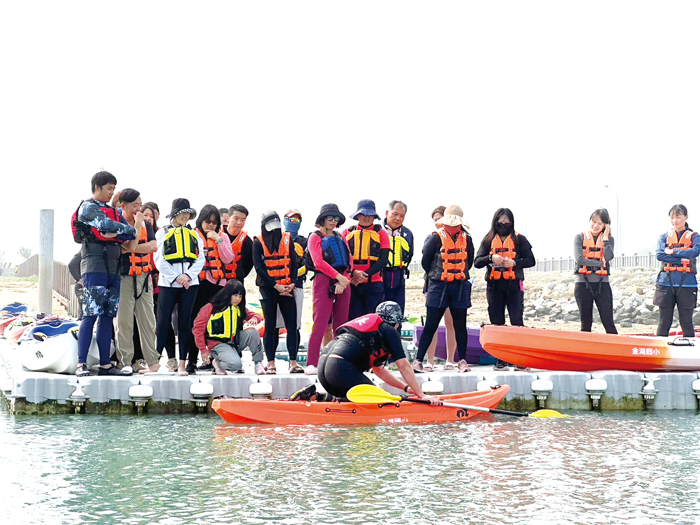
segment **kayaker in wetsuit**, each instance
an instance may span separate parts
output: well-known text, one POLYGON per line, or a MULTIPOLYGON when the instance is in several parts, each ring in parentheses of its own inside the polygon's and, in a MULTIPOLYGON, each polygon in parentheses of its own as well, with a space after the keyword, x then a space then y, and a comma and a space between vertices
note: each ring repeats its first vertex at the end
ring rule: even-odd
POLYGON ((688 212, 684 204, 673 205, 669 212, 672 229, 667 233, 661 235, 657 244, 657 258, 662 264, 662 269, 657 278, 654 305, 659 306, 660 317, 656 335, 663 336, 668 336, 672 324, 674 307, 678 308, 679 319, 684 337, 695 337, 693 322, 693 312, 697 304, 697 272, 696 259, 700 253, 700 237, 697 233, 690 229, 687 223, 688 212))
POLYGON ((339 398, 343 399, 352 387, 362 384, 374 384, 364 372, 371 370, 377 377, 389 385, 420 398, 430 400, 432 405, 440 405, 442 401, 424 394, 411 366, 404 353, 398 330, 404 317, 398 303, 387 301, 378 306, 375 314, 369 314, 353 320, 340 327, 336 338, 323 350, 318 367, 318 379, 328 394, 317 394, 314 384, 309 385, 292 395, 290 399, 329 401, 339 398), (395 377, 385 366, 389 358, 393 359, 405 383, 395 377))
MULTIPOLYGON (((524 269, 535 266, 535 260, 530 243, 525 236, 515 232, 513 212, 507 208, 500 208, 494 214, 490 230, 482 241, 475 258, 474 268, 486 268, 485 278, 488 286, 486 290, 490 323, 496 325, 505 325, 505 312, 507 307, 511 326, 524 326, 523 318, 524 302, 524 269)), ((512 365, 498 359, 494 366, 494 370, 505 370, 512 365)))
POLYGON ((426 300, 427 315, 424 329, 420 337, 418 351, 412 367, 417 371, 422 371, 422 361, 438 329, 441 318, 449 306, 452 315, 459 359, 457 367, 460 372, 466 372, 470 370, 466 361, 467 339, 467 310, 471 305, 471 284, 469 278, 469 270, 473 264, 474 252, 472 240, 468 232, 468 226, 463 217, 462 209, 458 206, 453 205, 446 208, 444 216, 435 223, 439 226, 438 231, 433 233, 423 248, 422 266, 428 277, 426 300))
POLYGON ((574 294, 579 309, 581 321, 581 331, 588 332, 592 331, 593 313, 593 307, 594 301, 607 334, 617 334, 613 316, 613 296, 609 281, 610 267, 609 263, 614 257, 614 238, 610 235, 611 227, 610 215, 606 209, 602 208, 594 211, 590 217, 589 230, 575 236, 574 243, 574 256, 577 266, 575 271, 576 279, 574 294))

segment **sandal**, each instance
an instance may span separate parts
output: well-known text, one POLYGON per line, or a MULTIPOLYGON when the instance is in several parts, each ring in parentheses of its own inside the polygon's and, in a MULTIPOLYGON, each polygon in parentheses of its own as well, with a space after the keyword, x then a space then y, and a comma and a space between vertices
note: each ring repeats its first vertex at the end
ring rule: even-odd
POLYGON ((266 375, 275 375, 276 373, 276 367, 273 365, 268 365, 265 372, 266 375))
POLYGON ((86 364, 82 364, 77 366, 79 367, 76 369, 76 374, 75 372, 76 377, 83 377, 90 376, 91 374, 86 364))
POLYGON ((298 364, 291 367, 290 366, 289 373, 293 374, 296 373, 304 373, 304 369, 299 365, 298 364))
POLYGON ((428 363, 429 364, 424 365, 423 370, 426 372, 434 372, 435 368, 434 366, 428 363))
POLYGON ((447 371, 453 371, 456 369, 456 365, 455 364, 450 362, 446 362, 444 366, 444 370, 447 371))

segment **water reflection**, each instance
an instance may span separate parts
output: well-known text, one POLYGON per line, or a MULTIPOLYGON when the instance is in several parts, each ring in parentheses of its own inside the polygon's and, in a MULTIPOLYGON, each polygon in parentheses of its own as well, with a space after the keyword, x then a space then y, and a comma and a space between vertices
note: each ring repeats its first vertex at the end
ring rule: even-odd
POLYGON ((582 413, 568 419, 488 418, 438 425, 343 427, 232 426, 213 416, 134 417, 102 416, 11 417, 3 410, 0 414, 0 460, 3 466, 2 508, 18 523, 169 523, 416 523, 693 523, 700 510, 698 501, 700 482, 696 466, 700 457, 700 419, 693 413, 606 414, 582 413))

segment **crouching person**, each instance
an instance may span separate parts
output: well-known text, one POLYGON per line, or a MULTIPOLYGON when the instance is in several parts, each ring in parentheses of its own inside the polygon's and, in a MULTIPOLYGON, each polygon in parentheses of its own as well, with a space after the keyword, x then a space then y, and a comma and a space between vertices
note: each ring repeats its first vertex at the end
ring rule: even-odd
POLYGON ((247 348, 251 351, 255 365, 255 373, 264 374, 263 355, 263 348, 259 333, 255 328, 245 328, 247 317, 254 315, 247 312, 245 305, 245 286, 239 281, 234 279, 228 281, 226 285, 213 297, 211 301, 201 308, 194 322, 193 332, 196 344, 202 355, 203 362, 207 364, 211 362, 217 375, 224 375, 228 372, 243 372, 243 367, 241 358, 243 350, 247 348))

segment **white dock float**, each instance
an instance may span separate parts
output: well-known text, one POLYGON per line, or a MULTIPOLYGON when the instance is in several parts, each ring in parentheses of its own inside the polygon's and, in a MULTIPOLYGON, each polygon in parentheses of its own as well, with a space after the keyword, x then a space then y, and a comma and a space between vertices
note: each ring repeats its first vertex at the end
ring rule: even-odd
MULTIPOLYGON (((206 372, 184 377, 166 374, 149 374, 126 377, 92 376, 78 379, 74 376, 28 371, 18 363, 16 348, 0 340, 0 388, 12 412, 20 414, 43 414, 80 412, 95 413, 132 413, 144 411, 151 413, 177 413, 207 411, 212 398, 221 396, 236 397, 251 397, 250 386, 257 382, 270 383, 273 398, 284 398, 305 385, 316 381, 316 376, 285 373, 285 362, 277 360, 279 374, 270 376, 257 376, 252 373, 252 363, 245 364, 247 373, 218 376, 206 372)), ((419 381, 442 382, 445 393, 475 391, 479 382, 490 381, 510 385, 511 390, 499 407, 508 409, 529 410, 544 407, 560 410, 593 410, 589 380, 598 378, 597 386, 604 385, 596 408, 600 410, 641 410, 648 409, 697 410, 700 383, 696 385, 698 392, 693 390, 693 383, 700 378, 697 372, 659 373, 645 373, 621 371, 574 372, 528 371, 494 371, 491 366, 473 366, 471 372, 466 373, 438 371, 418 374, 419 381)), ((393 392, 397 392, 374 377, 378 384, 393 392)))

